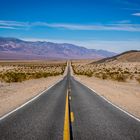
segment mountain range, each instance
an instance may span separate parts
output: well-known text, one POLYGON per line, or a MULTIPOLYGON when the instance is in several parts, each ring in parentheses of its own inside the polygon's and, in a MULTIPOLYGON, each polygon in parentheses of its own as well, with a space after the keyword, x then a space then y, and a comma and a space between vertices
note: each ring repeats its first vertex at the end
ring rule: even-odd
POLYGON ((102 58, 110 57, 116 55, 116 53, 107 51, 105 50, 87 49, 87 48, 71 44, 65 43, 57 43, 42 41, 37 41, 33 42, 31 41, 27 41, 21 40, 16 38, 0 37, 0 59, 86 59, 91 58, 95 59, 102 58))

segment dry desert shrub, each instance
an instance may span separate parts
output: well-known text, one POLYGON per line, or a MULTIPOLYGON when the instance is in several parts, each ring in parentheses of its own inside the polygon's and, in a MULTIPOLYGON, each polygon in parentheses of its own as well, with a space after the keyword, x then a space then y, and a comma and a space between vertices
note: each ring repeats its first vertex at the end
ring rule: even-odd
POLYGON ((138 77, 138 76, 140 72, 140 64, 135 63, 131 64, 123 63, 109 64, 111 63, 107 64, 108 63, 104 64, 85 64, 87 65, 80 64, 82 65, 75 63, 73 63, 72 66, 74 73, 78 75, 84 75, 90 77, 94 76, 98 78, 103 79, 103 80, 108 79, 120 82, 126 82, 127 80, 131 80, 135 78, 133 77, 138 77))
MULTIPOLYGON (((13 64, 8 65, 11 67, 12 65, 12 69, 4 69, 1 71, 0 72, 0 81, 5 82, 11 83, 12 82, 20 82, 31 79, 45 78, 49 76, 53 76, 62 75, 64 73, 66 65, 66 63, 54 64, 44 64, 40 63, 36 64, 37 63, 33 64, 32 63, 30 64, 22 63, 24 64, 17 64, 17 65, 15 64, 11 65, 13 64)), ((7 64, 6 65, 7 67, 7 64)))

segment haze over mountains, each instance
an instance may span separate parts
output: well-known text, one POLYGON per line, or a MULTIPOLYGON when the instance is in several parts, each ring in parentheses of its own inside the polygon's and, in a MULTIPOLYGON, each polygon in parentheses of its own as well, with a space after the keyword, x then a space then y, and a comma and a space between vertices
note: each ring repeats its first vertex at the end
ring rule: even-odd
POLYGON ((107 51, 105 50, 87 49, 87 48, 71 44, 65 43, 57 44, 59 43, 48 42, 42 41, 44 42, 38 41, 34 42, 28 41, 24 41, 19 39, 13 38, 8 38, 0 37, 0 59, 76 59, 99 58, 103 58, 110 57, 116 55, 116 53, 107 51))

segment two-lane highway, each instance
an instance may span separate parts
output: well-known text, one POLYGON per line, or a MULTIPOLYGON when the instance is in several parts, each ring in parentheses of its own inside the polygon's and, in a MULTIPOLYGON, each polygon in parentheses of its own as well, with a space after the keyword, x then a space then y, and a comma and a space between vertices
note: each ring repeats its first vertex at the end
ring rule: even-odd
POLYGON ((140 122, 129 116, 123 112, 113 106, 92 91, 80 83, 75 80, 70 74, 70 69, 69 67, 67 76, 61 81, 48 90, 40 96, 35 100, 26 105, 20 109, 14 112, 0 121, 0 140, 64 140, 68 140, 68 137, 64 137, 64 132, 69 136, 67 132, 67 126, 64 125, 68 123, 67 121, 70 117, 71 123, 68 125, 70 128, 71 139, 76 140, 140 140, 140 122), (67 98, 66 98, 68 94, 70 96, 67 98), (69 102, 69 108, 67 106, 69 102), (67 115, 68 110, 69 109, 69 113, 67 115))

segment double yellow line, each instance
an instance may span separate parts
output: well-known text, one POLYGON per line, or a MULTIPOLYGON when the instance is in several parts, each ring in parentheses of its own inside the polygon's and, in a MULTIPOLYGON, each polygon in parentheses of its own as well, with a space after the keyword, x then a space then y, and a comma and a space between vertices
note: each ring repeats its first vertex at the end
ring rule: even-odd
POLYGON ((74 113, 72 112, 70 112, 69 107, 69 100, 71 100, 71 96, 69 96, 69 92, 67 90, 66 100, 65 111, 64 126, 63 136, 63 140, 70 140, 70 136, 71 138, 70 133, 70 123, 74 121, 74 113))

